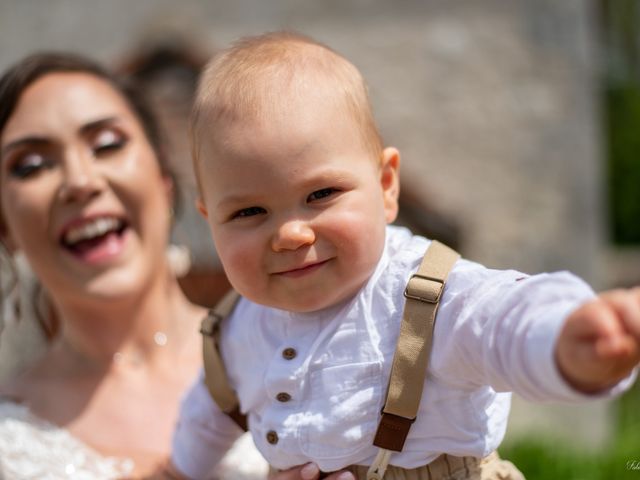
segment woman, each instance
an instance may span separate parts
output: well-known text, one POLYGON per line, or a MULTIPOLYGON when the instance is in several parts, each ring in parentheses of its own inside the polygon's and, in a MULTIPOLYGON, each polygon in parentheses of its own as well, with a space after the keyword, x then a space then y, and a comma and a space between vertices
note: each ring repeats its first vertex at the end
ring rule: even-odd
MULTIPOLYGON (((170 227, 174 185, 162 152, 160 138, 154 120, 137 93, 89 60, 67 55, 36 55, 19 62, 0 79, 0 238, 8 251, 23 253, 48 296, 47 320, 54 316, 59 322, 59 332, 45 355, 30 369, 0 389, 0 478, 108 478, 146 475, 158 470, 168 455, 180 397, 201 367, 201 345, 197 332, 204 310, 186 299, 170 269, 165 254, 170 227)), ((243 470, 228 464, 220 475, 229 478, 264 478, 265 466, 252 447, 242 445, 243 470)))
MULTIPOLYGON (((50 333, 59 330, 50 348, 32 368, 0 389, 0 478, 113 478, 125 476, 147 476, 164 470, 180 397, 201 367, 201 340, 197 332, 204 310, 186 300, 165 256, 170 226, 174 184, 162 151, 159 133, 154 119, 139 94, 93 62, 75 56, 42 54, 28 57, 13 67, 0 79, 0 238, 5 248, 26 258, 49 298, 42 319, 50 333), (52 329, 53 318, 60 326, 52 329)), ((227 456, 216 474, 220 479, 264 479, 266 466, 246 435, 227 456)), ((311 464, 273 475, 272 480, 318 479, 318 468, 311 464)))

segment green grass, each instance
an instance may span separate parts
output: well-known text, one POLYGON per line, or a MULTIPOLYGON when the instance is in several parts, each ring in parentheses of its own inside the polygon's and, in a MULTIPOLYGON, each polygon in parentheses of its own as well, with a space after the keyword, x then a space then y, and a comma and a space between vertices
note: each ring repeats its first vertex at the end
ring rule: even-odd
POLYGON ((640 465, 640 383, 637 382, 635 386, 618 400, 616 416, 617 420, 616 433, 610 444, 600 452, 586 454, 577 450, 570 445, 559 445, 557 441, 552 443, 542 438, 533 438, 516 441, 499 449, 501 456, 513 462, 524 474, 527 480, 640 480, 640 470, 628 469, 629 462, 636 460, 640 465))

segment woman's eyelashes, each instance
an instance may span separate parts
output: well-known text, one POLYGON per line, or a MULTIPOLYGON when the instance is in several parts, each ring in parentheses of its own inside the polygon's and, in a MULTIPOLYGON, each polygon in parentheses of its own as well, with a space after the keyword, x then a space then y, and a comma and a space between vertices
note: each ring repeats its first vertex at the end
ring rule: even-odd
POLYGON ((15 159, 12 163, 9 170, 11 175, 15 178, 24 179, 31 177, 38 173, 43 169, 53 167, 54 162, 46 153, 42 152, 29 151, 16 155, 15 159))
POLYGON ((120 132, 114 129, 108 128, 110 129, 103 129, 97 132, 93 138, 91 146, 95 156, 98 157, 107 155, 122 148, 126 145, 128 139, 120 132))

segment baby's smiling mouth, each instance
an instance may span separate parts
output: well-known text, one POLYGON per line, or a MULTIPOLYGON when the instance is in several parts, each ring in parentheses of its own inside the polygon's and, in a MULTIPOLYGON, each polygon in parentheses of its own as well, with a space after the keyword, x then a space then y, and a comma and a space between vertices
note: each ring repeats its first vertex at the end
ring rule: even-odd
POLYGON ((330 261, 332 259, 327 259, 325 260, 319 261, 306 264, 300 267, 274 272, 273 275, 283 276, 288 277, 299 277, 313 272, 321 267, 330 261))

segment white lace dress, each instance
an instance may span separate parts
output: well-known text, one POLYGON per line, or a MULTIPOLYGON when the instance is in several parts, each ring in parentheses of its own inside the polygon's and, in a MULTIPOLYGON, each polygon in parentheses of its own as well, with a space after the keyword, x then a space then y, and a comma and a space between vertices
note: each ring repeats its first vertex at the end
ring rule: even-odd
MULTIPOLYGON (((0 399, 0 480, 102 480, 122 478, 130 475, 134 468, 134 462, 130 459, 104 457, 77 439, 66 430, 58 427, 32 414, 26 406, 0 399)), ((246 435, 240 438, 232 450, 227 454, 214 478, 222 480, 261 480, 267 477, 268 467, 253 445, 251 438, 246 435)))

